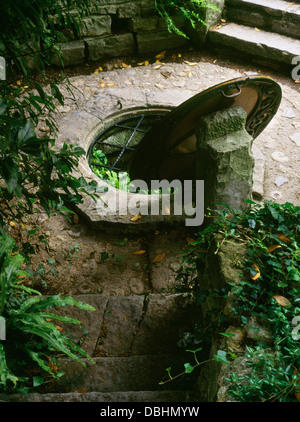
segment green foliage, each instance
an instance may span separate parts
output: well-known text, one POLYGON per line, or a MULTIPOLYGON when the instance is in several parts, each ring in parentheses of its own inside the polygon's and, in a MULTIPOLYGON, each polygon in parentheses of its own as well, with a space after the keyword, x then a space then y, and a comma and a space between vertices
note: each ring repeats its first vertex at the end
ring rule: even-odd
MULTIPOLYGON (((0 342, 0 391, 11 391, 12 387, 21 390, 33 381, 19 375, 24 367, 31 361, 35 362, 46 373, 57 379, 63 374, 56 370, 48 364, 55 361, 55 355, 59 352, 83 364, 79 358, 85 357, 92 361, 85 351, 60 331, 58 326, 52 322, 56 320, 69 323, 80 324, 80 321, 72 318, 51 313, 51 308, 62 306, 74 306, 86 310, 95 310, 90 305, 77 301, 70 297, 62 298, 58 296, 42 297, 38 291, 29 288, 20 283, 20 276, 30 275, 20 269, 24 260, 21 255, 12 253, 15 248, 15 241, 1 229, 0 234, 0 316, 5 319, 6 333, 6 339, 0 342)), ((40 378, 39 385, 42 382, 40 378)))
POLYGON ((34 64, 35 69, 42 71, 46 66, 51 64, 58 52, 57 43, 66 41, 65 29, 69 29, 80 35, 80 21, 85 15, 89 14, 89 9, 91 5, 91 0, 9 0, 1 3, 0 24, 1 30, 0 51, 0 55, 5 57, 8 67, 8 75, 12 77, 16 73, 27 78, 32 74, 32 68, 29 64, 34 64))
MULTIPOLYGON (((42 118, 53 136, 57 128, 55 121, 55 111, 58 104, 64 105, 64 97, 56 82, 52 80, 47 88, 37 81, 37 77, 44 79, 44 70, 59 53, 56 42, 65 40, 60 28, 65 29, 71 27, 78 32, 80 20, 88 11, 91 0, 61 0, 37 0, 31 1, 11 0, 1 4, 0 23, 1 28, 0 45, 0 55, 5 57, 7 80, 0 82, 0 182, 0 225, 7 218, 20 218, 25 213, 33 213, 36 204, 41 205, 48 214, 52 211, 64 211, 75 204, 82 202, 83 194, 92 195, 96 190, 96 183, 88 183, 81 177, 76 178, 71 174, 77 167, 79 158, 86 152, 74 145, 65 145, 58 151, 53 138, 38 138, 35 129, 42 118)), ((70 84, 66 80, 65 87, 71 92, 70 84)))
MULTIPOLYGON (((293 333, 292 321, 300 319, 300 208, 290 203, 280 204, 267 201, 262 205, 250 201, 252 207, 243 211, 231 209, 227 206, 217 213, 217 220, 204 229, 189 246, 184 256, 184 264, 177 275, 184 289, 192 292, 200 302, 216 297, 226 296, 230 290, 236 300, 232 310, 242 327, 251 326, 250 317, 258 318, 270 326, 272 337, 272 345, 260 341, 255 347, 251 344, 246 345, 246 354, 250 372, 242 376, 235 374, 229 379, 231 383, 230 394, 240 401, 296 401, 295 395, 300 385, 299 369, 300 365, 300 353, 299 339, 293 333), (203 292, 199 286, 197 274, 201 269, 208 250, 216 254, 226 240, 233 240, 245 246, 245 254, 241 262, 237 261, 236 265, 242 272, 238 283, 233 282, 220 291, 203 292)), ((217 318, 214 321, 214 330, 223 328, 226 319, 219 307, 217 318)), ((226 352, 219 351, 215 359, 227 363, 226 352)))
MULTIPOLYGON (((64 145, 59 149, 55 144, 54 138, 57 130, 55 115, 57 105, 64 105, 64 96, 58 85, 64 78, 63 73, 60 80, 51 80, 47 85, 45 70, 53 61, 55 56, 61 57, 56 43, 66 41, 64 33, 67 28, 79 33, 80 19, 88 13, 91 0, 11 0, 1 3, 0 24, 1 29, 0 42, 0 56, 5 57, 7 80, 0 80, 0 227, 5 228, 8 221, 15 224, 13 220, 22 223, 23 215, 45 210, 48 215, 53 211, 61 213, 70 212, 74 205, 81 203, 85 194, 96 198, 97 186, 96 182, 88 183, 81 175, 75 176, 80 158, 85 152, 76 145, 64 145), (39 138, 35 132, 39 122, 44 122, 49 130, 49 137, 39 138)), ((25 259, 19 254, 13 240, 1 229, 0 234, 0 315, 6 322, 6 340, 0 341, 0 388, 4 391, 10 391, 14 388, 24 392, 28 386, 39 386, 44 381, 42 376, 24 377, 23 373, 30 360, 50 376, 58 379, 62 374, 57 370, 56 353, 62 353, 75 360, 83 356, 90 359, 84 351, 68 337, 63 335, 53 320, 79 324, 78 320, 51 314, 50 309, 57 306, 76 306, 82 309, 93 309, 88 305, 77 302, 72 297, 62 298, 55 296, 43 298, 38 291, 26 287, 18 277, 26 274, 20 270, 25 259)), ((36 251, 30 242, 38 228, 28 231, 29 240, 24 246, 23 255, 27 257, 36 251)), ((63 87, 72 94, 71 84, 66 80, 63 87)), ((44 268, 41 264, 38 269, 39 275, 43 275, 44 268)), ((39 236, 40 242, 47 242, 43 236, 39 236)), ((55 276, 55 269, 52 265, 51 270, 55 276)))
POLYGON ((52 211, 63 212, 68 207, 82 202, 83 194, 92 194, 96 184, 87 183, 83 177, 76 178, 73 174, 77 167, 80 156, 84 155, 84 150, 74 145, 64 145, 58 152, 54 147, 54 140, 46 138, 38 138, 35 133, 33 121, 20 116, 13 117, 10 107, 6 100, 0 97, 0 177, 5 182, 0 185, 0 224, 4 222, 5 218, 16 219, 21 219, 25 213, 33 213, 36 206, 40 204, 49 215, 52 211), (16 200, 12 206, 12 200, 16 200))
MULTIPOLYGON (((106 166, 108 165, 108 160, 106 156, 102 151, 98 149, 98 150, 94 148, 92 155, 93 162, 97 164, 100 164, 101 166, 94 165, 90 166, 95 174, 101 179, 105 180, 110 184, 118 189, 119 189, 120 185, 119 178, 119 174, 116 172, 107 168, 102 166, 106 166)), ((130 183, 129 176, 127 176, 128 184, 130 183)))
POLYGON ((174 21, 174 16, 183 16, 191 24, 192 28, 196 28, 198 24, 207 25, 203 19, 204 15, 203 11, 207 8, 218 10, 212 3, 206 0, 189 0, 191 1, 183 0, 155 0, 155 8, 159 15, 165 19, 169 32, 173 32, 188 39, 188 35, 181 29, 177 27, 174 21))

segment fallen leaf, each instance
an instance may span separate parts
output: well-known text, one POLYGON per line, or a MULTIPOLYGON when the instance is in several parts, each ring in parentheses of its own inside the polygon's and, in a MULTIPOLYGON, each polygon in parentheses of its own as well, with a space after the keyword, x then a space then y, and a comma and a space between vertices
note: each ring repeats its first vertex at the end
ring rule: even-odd
POLYGON ((260 28, 259 30, 256 26, 255 29, 257 32, 260 32, 260 28))
POLYGON ((197 62, 191 62, 183 60, 183 62, 189 65, 190 66, 194 66, 198 64, 197 62))
POLYGON ((149 65, 149 61, 147 59, 146 61, 138 63, 139 66, 144 66, 142 65, 148 66, 149 65))
POLYGON ((181 58, 182 56, 179 52, 178 54, 178 58, 181 58))
POLYGON ((103 70, 103 69, 104 68, 100 67, 98 68, 101 73, 103 70))
POLYGON ((52 320, 50 318, 46 318, 46 321, 49 322, 52 320))
POLYGON ((112 83, 109 83, 105 85, 109 87, 111 86, 114 86, 116 84, 112 83))
POLYGON ((220 19, 221 22, 225 23, 228 22, 224 19, 220 19))
POLYGON ((186 239, 188 243, 192 243, 196 241, 192 238, 186 237, 186 239))
POLYGON ((261 274, 259 269, 257 265, 255 264, 252 265, 252 266, 256 272, 256 274, 254 275, 252 275, 252 271, 251 270, 250 275, 251 279, 255 281, 255 280, 259 278, 261 274))
POLYGON ((159 58, 164 58, 165 54, 166 54, 166 50, 165 50, 161 52, 154 57, 158 59, 159 58))
POLYGON ((97 68, 94 72, 94 74, 98 74, 99 72, 99 70, 97 68))
POLYGON ((142 218, 140 217, 142 217, 140 213, 138 213, 138 214, 134 216, 131 218, 130 217, 130 221, 134 221, 133 222, 138 220, 142 218))
POLYGON ((146 250, 140 250, 133 252, 133 254, 137 255, 146 253, 146 250))
POLYGON ((15 227, 16 225, 17 224, 13 221, 11 221, 9 222, 10 226, 15 227))
POLYGON ((103 80, 100 82, 100 85, 102 88, 105 87, 105 84, 103 80))
POLYGON ((158 66, 154 66, 153 69, 158 69, 162 67, 162 65, 156 65, 158 66))
POLYGON ((281 247, 280 245, 272 245, 268 247, 267 250, 268 252, 272 252, 278 248, 282 248, 281 247))
POLYGON ((300 78, 293 81, 297 84, 300 84, 300 78))
POLYGON ((191 77, 192 76, 192 72, 189 72, 188 76, 191 77))
POLYGON ((167 206, 166 205, 164 209, 165 211, 169 216, 171 213, 171 211, 169 207, 167 206))
POLYGON ((78 224, 79 222, 79 218, 76 214, 73 216, 73 220, 74 224, 78 224))
POLYGON ((291 303, 288 299, 284 297, 279 295, 276 295, 272 297, 282 306, 290 306, 291 304, 291 303))
POLYGON ((287 236, 279 234, 278 236, 277 234, 277 238, 280 240, 281 240, 286 243, 290 243, 291 241, 287 236))
POLYGON ((161 254, 159 254, 153 259, 153 263, 159 262, 163 259, 165 258, 165 252, 161 254))
POLYGON ((86 393, 87 389, 88 388, 84 387, 79 389, 78 389, 73 392, 76 393, 82 393, 80 394, 86 393))
POLYGON ((61 332, 63 331, 63 328, 57 325, 56 326, 57 330, 61 332))
POLYGON ((130 68, 131 66, 132 65, 127 65, 126 63, 122 63, 123 68, 130 68))

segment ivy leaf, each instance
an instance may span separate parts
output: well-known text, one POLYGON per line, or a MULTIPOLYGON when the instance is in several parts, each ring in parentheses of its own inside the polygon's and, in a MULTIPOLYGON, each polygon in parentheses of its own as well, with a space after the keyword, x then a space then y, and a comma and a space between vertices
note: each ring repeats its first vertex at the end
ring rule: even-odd
POLYGON ((225 364, 229 365, 229 363, 226 357, 226 352, 221 350, 218 350, 216 355, 214 355, 216 361, 221 363, 225 363, 225 364))
POLYGON ((184 364, 185 372, 186 373, 191 373, 194 369, 194 368, 190 363, 186 363, 184 364))

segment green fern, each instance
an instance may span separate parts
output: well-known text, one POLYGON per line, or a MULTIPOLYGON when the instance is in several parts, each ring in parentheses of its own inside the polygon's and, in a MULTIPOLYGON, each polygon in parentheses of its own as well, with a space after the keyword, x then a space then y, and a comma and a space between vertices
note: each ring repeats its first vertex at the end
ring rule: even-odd
POLYGON ((183 16, 191 25, 195 29, 199 24, 206 25, 205 21, 203 19, 205 9, 209 8, 215 10, 219 10, 216 6, 210 2, 203 0, 155 0, 155 8, 157 12, 161 17, 165 19, 169 32, 173 32, 188 39, 189 39, 188 35, 184 31, 177 27, 174 21, 173 17, 177 15, 183 16))
POLYGON ((13 388, 22 387, 22 380, 18 374, 22 362, 33 361, 37 363, 41 369, 55 378, 59 378, 61 374, 54 371, 49 367, 49 357, 53 356, 58 352, 63 354, 85 366, 80 358, 84 357, 93 362, 92 358, 80 347, 58 329, 50 320, 55 320, 67 323, 80 324, 79 320, 69 317, 54 314, 48 311, 54 307, 65 306, 74 306, 84 310, 96 310, 86 303, 76 301, 72 296, 63 298, 58 295, 44 297, 37 291, 18 284, 18 276, 26 274, 20 269, 24 260, 21 255, 11 253, 15 246, 14 240, 2 230, 0 230, 0 317, 5 321, 6 339, 0 342, 0 390, 9 391, 13 388))

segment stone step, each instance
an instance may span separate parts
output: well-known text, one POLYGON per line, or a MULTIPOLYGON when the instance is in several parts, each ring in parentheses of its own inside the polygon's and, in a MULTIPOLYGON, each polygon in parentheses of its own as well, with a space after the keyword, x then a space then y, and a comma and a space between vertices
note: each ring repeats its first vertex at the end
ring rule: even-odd
POLYGON ((83 326, 71 324, 64 324, 59 321, 57 323, 65 334, 70 334, 73 340, 80 343, 82 348, 91 356, 99 357, 110 356, 151 355, 177 353, 181 350, 177 344, 186 332, 190 332, 200 317, 199 308, 189 296, 182 294, 155 294, 124 296, 108 296, 88 294, 74 296, 75 300, 87 303, 94 307, 96 311, 87 311, 81 310, 76 307, 62 307, 54 309, 57 314, 70 316, 81 321, 83 326))
POLYGON ((55 393, 43 394, 31 393, 26 395, 20 394, 15 394, 10 396, 4 395, 0 395, 0 401, 5 402, 62 402, 66 403, 71 402, 102 403, 111 402, 115 403, 128 402, 149 403, 154 402, 177 403, 189 401, 189 393, 185 391, 129 391, 127 392, 115 392, 103 393, 99 392, 81 393, 60 393, 62 394, 55 393))
POLYGON ((235 52, 242 53, 250 58, 256 58, 264 60, 268 62, 269 66, 272 66, 272 62, 282 64, 286 66, 289 65, 292 69, 292 59, 296 56, 300 55, 300 40, 281 35, 263 30, 258 30, 255 28, 234 23, 228 23, 220 28, 211 30, 208 35, 208 44, 214 49, 225 52, 225 49, 231 53, 235 52))
MULTIPOLYGON (((162 385, 160 381, 165 381, 169 378, 166 368, 172 367, 171 372, 174 376, 184 371, 184 364, 187 360, 187 356, 183 355, 168 355, 159 355, 155 356, 151 355, 122 357, 105 357, 95 358, 93 363, 85 359, 81 360, 86 366, 72 360, 66 359, 61 361, 59 369, 65 373, 58 381, 50 381, 46 386, 47 392, 42 385, 40 393, 71 393, 84 391, 84 393, 99 392, 103 393, 114 392, 141 391, 188 390, 191 386, 196 375, 197 371, 162 385)), ((191 352, 188 357, 191 362, 191 352)))
POLYGON ((264 30, 273 32, 295 38, 300 39, 300 5, 282 0, 228 0, 226 4, 227 8, 227 17, 229 21, 245 25, 264 29, 264 30))

